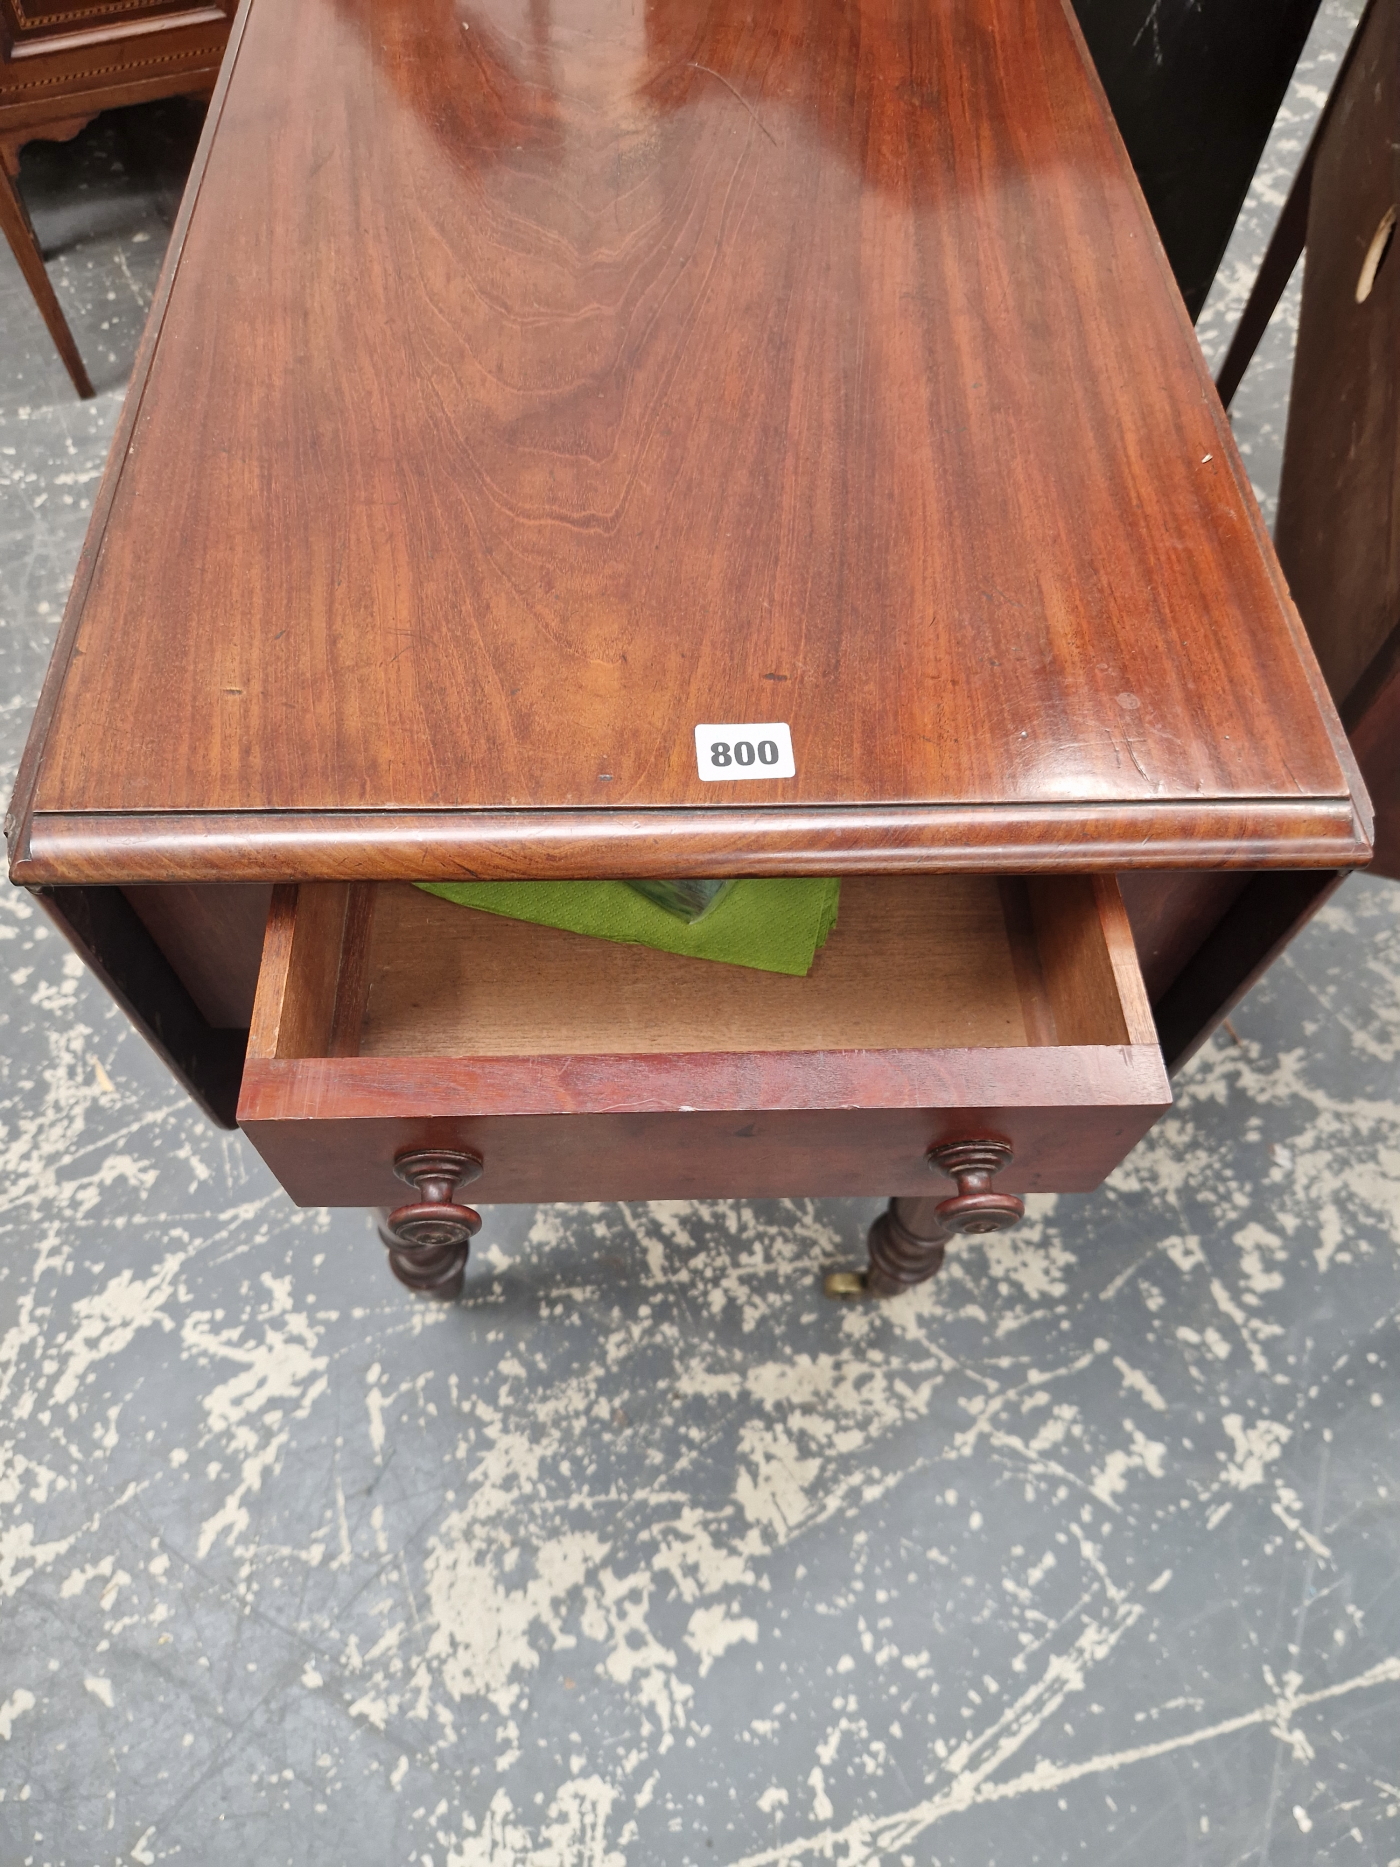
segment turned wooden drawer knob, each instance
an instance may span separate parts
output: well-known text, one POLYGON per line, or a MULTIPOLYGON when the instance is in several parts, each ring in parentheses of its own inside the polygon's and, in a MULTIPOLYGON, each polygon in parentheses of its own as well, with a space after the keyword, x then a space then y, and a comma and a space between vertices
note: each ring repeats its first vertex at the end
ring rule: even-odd
POLYGON ((993 1190, 992 1177, 1012 1162, 1012 1149, 1006 1142, 986 1139, 955 1142, 930 1149, 927 1158, 931 1169, 945 1173, 957 1183, 957 1195, 940 1201, 935 1208, 935 1217, 950 1232, 964 1234, 985 1234, 1012 1228, 1024 1217, 1024 1201, 1013 1195, 993 1190))
POLYGON ((450 1300, 461 1293, 470 1240, 483 1223, 477 1210, 456 1202, 457 1188, 480 1177, 484 1165, 477 1155, 454 1150, 422 1149, 402 1152, 394 1159, 395 1174, 418 1192, 418 1199, 398 1207, 386 1215, 381 1229, 393 1273, 406 1286, 421 1293, 450 1300))

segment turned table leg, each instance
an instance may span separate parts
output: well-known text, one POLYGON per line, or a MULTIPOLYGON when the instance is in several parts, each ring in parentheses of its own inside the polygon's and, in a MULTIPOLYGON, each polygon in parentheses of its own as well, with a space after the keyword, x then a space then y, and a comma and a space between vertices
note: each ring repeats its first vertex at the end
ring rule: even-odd
POLYGON ((934 1276, 942 1266, 947 1242, 954 1235, 937 1217, 940 1200, 934 1197, 895 1197, 871 1225, 867 1236, 868 1268, 862 1275, 862 1294, 890 1297, 934 1276))
POLYGON ((19 161, 17 148, 0 144, 0 224, 78 395, 90 399, 95 393, 47 271, 36 234, 18 186, 19 161))
POLYGON ((948 1143, 928 1150, 928 1167, 953 1179, 958 1190, 951 1196, 904 1196, 894 1198, 872 1224, 868 1236, 868 1267, 863 1273, 832 1272, 824 1282, 829 1296, 894 1296, 930 1278, 941 1268, 948 1240, 959 1234, 983 1234, 1012 1228, 1024 1215, 1024 1203, 1018 1197, 994 1190, 992 1177, 1013 1160, 1009 1144, 993 1138, 948 1143))
POLYGON ((475 1209, 456 1203, 457 1187, 479 1177, 483 1163, 474 1155, 450 1150, 424 1149, 402 1152, 394 1162, 396 1175, 416 1190, 419 1198, 382 1215, 379 1236, 388 1249, 390 1269, 398 1280, 416 1293, 450 1301, 461 1294, 471 1238, 480 1230, 481 1216, 475 1209))

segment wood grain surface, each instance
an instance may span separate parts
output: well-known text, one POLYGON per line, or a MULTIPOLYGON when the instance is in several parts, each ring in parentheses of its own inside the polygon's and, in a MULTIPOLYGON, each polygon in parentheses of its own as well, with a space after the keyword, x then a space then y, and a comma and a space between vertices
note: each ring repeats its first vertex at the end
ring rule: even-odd
POLYGON ((1400 2, 1374 0, 1318 135, 1308 207, 1304 287, 1280 492, 1277 534, 1279 553, 1326 678, 1339 706, 1375 805, 1376 868, 1400 878, 1400 246, 1393 229, 1400 202, 1400 2))
POLYGON ((1249 874, 1233 870, 1207 870, 1203 871, 1141 871, 1126 873, 1119 879, 1122 897, 1132 928, 1140 973, 1150 1001, 1155 1005, 1172 984, 1212 926, 1218 923, 1248 883, 1249 874))
POLYGON ((1075 872, 1256 867, 1315 868, 1366 860, 1354 798, 1154 807, 1149 817, 1131 807, 1078 804, 907 808, 663 810, 596 813, 539 811, 244 813, 52 813, 35 817, 26 853, 12 862, 13 879, 27 883, 215 881, 461 879, 838 874, 943 871, 1075 872))
POLYGON ((1015 1163, 997 1176, 997 1188, 1016 1193, 1092 1191, 1122 1160, 1171 1103, 1160 1055, 1152 1048, 1078 1050, 863 1053, 859 1060, 831 1056, 815 1081, 828 1100, 815 1107, 813 1072, 761 1070, 752 1058, 657 1059, 635 1059, 630 1080, 636 1097, 659 1105, 618 1112, 606 1104, 610 1066, 588 1070, 597 1059, 522 1059, 507 1081, 468 1062, 423 1061, 413 1073, 378 1059, 250 1060, 245 1068, 238 1122, 291 1197, 301 1205, 390 1207, 401 1198, 392 1163, 403 1149, 433 1145, 476 1151, 486 1164, 469 1197, 484 1204, 624 1199, 918 1195, 929 1191, 928 1147, 981 1132, 1005 1136, 1014 1147, 1015 1163), (869 1107, 875 1059, 891 1102, 869 1107), (799 1105, 774 1104, 786 1089, 807 1099, 799 1105), (689 1090, 692 1113, 677 1110, 689 1090))
POLYGON ((206 1020, 215 1028, 247 1030, 255 997, 261 950, 268 916, 270 889, 259 884, 131 886, 121 891, 169 962, 206 1020))
POLYGON ((248 1030, 212 1026, 121 888, 64 887, 34 890, 37 901, 162 1061, 211 1119, 222 1128, 234 1128, 248 1030))
POLYGON ((720 1049, 799 1051, 1025 1045, 1027 1031, 996 880, 981 876, 852 878, 843 885, 839 919, 807 977, 789 977, 536 927, 459 907, 404 886, 378 888, 360 1054, 381 1056, 682 1053, 720 1049))
POLYGON ((274 893, 239 1111, 240 1122, 289 1191, 301 1202, 384 1204, 395 1153, 405 1147, 467 1147, 485 1160, 480 1196, 491 1200, 713 1196, 924 1191, 927 1148, 939 1141, 991 1134, 1009 1141, 1016 1158, 1005 1177, 1013 1189, 1076 1190, 1096 1185, 1171 1101, 1120 898, 1111 878, 1049 877, 1026 883, 982 877, 865 877, 845 885, 839 922, 807 979, 783 978, 575 936, 462 909, 410 888, 308 883, 274 893))
POLYGON ((1400 618, 1400 258, 1393 235, 1361 301, 1357 294, 1370 247, 1400 206, 1400 3, 1383 0, 1372 8, 1332 107, 1316 154, 1310 194, 1303 296, 1280 491, 1277 533, 1280 558, 1334 698, 1343 705, 1400 618))
POLYGON ((1182 860, 1198 835, 1217 861, 1339 865, 1365 856, 1345 750, 1123 151, 1061 0, 686 1, 643 10, 614 0, 251 0, 152 354, 118 447, 20 791, 16 875, 31 881, 62 865, 47 825, 122 880, 201 877, 224 822, 263 878, 325 873, 322 812, 375 820, 403 874, 473 872, 454 835, 513 873, 658 872, 652 812, 675 818, 666 864, 693 845, 711 871, 772 869, 765 811, 805 812, 825 867, 883 866, 859 813, 909 812, 923 867, 1029 848, 1063 869, 1104 861, 1075 813, 1106 809, 1139 861, 1182 860), (779 720, 791 724, 797 777, 705 785, 695 770, 696 722, 779 720), (511 827, 533 811, 553 820, 548 852, 511 827), (728 865, 722 850, 731 809, 746 825, 728 865), (1244 833, 1219 837, 1222 807, 1244 833))
POLYGON ((277 888, 268 920, 249 1050, 252 1056, 506 1057, 880 1050, 1155 1045, 1156 1036, 1118 886, 1110 877, 1049 877, 1030 880, 928 875, 853 878, 843 885, 838 921, 806 977, 791 977, 586 937, 457 906, 406 885, 304 884, 277 888))

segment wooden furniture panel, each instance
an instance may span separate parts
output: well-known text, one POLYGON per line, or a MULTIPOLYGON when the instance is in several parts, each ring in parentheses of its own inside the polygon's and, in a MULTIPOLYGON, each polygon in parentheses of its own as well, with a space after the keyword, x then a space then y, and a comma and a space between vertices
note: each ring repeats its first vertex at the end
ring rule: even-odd
POLYGON ((1210 929, 1219 923, 1249 882, 1249 874, 1230 870, 1134 871, 1119 874, 1121 893, 1133 932, 1140 970, 1150 1000, 1155 1004, 1174 983, 1210 929))
POLYGON ((1123 151, 1060 0, 961 0, 939 7, 786 0, 756 16, 733 0, 686 0, 638 14, 590 0, 566 19, 495 0, 254 0, 146 375, 118 445, 21 789, 16 874, 36 882, 90 858, 109 879, 201 879, 231 841, 262 878, 344 873, 364 844, 393 846, 376 874, 451 876, 482 861, 510 873, 771 872, 818 848, 825 868, 881 868, 881 840, 902 844, 916 864, 1097 866, 1099 811, 1118 866, 1252 861, 1337 867, 1366 848, 1341 742, 1123 151), (700 782, 691 732, 697 720, 787 720, 798 774, 730 789, 700 782), (94 721, 130 721, 121 761, 98 757, 94 721), (864 812, 896 819, 873 839, 864 812))
POLYGON ((234 1125, 247 1037, 247 1028, 221 1028, 211 1024, 159 944, 120 889, 67 886, 34 890, 36 900, 178 1080, 217 1125, 231 1129, 234 1125))
POLYGON ((1318 0, 1072 0, 1187 308, 1194 320, 1200 314, 1318 8, 1318 0))
POLYGON ((1367 0, 1360 19, 1340 65, 1277 220, 1217 377, 1217 390, 1227 410, 1289 282, 1306 243, 1312 179, 1318 151, 1329 132, 1334 104, 1348 91, 1347 78, 1377 0, 1367 0))
POLYGON ((44 135, 61 122, 84 121, 103 109, 163 96, 207 94, 214 86, 234 11, 232 0, 203 0, 195 5, 165 0, 89 0, 87 4, 37 5, 34 0, 0 0, 0 135, 26 140, 44 135))
POLYGON ((1276 531, 1279 554, 1376 803, 1376 865, 1381 873, 1400 878, 1400 329, 1400 262, 1393 237, 1400 203, 1400 3, 1374 0, 1312 155, 1304 287, 1276 531))
POLYGON ((1270 801, 1196 806, 1186 815, 1157 811, 1148 841, 1142 816, 1130 808, 1052 803, 1013 809, 995 805, 932 809, 852 807, 835 813, 767 807, 585 814, 546 811, 277 813, 257 822, 235 813, 42 814, 31 819, 26 837, 17 793, 11 819, 12 879, 32 885, 57 878, 94 884, 122 882, 329 880, 479 880, 515 878, 697 876, 963 871, 1073 872, 1360 864, 1369 856, 1369 803, 1358 778, 1347 797, 1305 805, 1270 801))
POLYGON ((1303 302, 1281 485, 1277 539, 1280 555, 1331 691, 1344 703, 1400 618, 1400 265, 1390 252, 1400 188, 1400 5, 1384 0, 1371 11, 1315 158, 1311 187, 1303 302))
POLYGON ((840 920, 807 979, 792 979, 585 939, 456 907, 410 888, 303 884, 275 892, 238 1119, 285 1186, 302 1203, 389 1204, 400 1194, 392 1162, 407 1146, 469 1148, 485 1162, 473 1192, 488 1201, 925 1191, 930 1180, 925 1154, 937 1142, 986 1129, 1009 1141, 1015 1160, 997 1180, 1011 1191, 1094 1186, 1171 1101, 1119 894, 1111 878, 1064 877, 1030 881, 928 876, 862 879, 845 884, 840 920))
POLYGON ((182 885, 130 887, 120 890, 172 967, 211 1028, 247 1030, 251 1021, 271 890, 258 884, 208 884, 197 886, 182 885))
POLYGON ((839 928, 807 978, 790 977, 596 940, 467 910, 404 887, 377 890, 360 1055, 393 1055, 678 1053, 714 1049, 718 1032, 742 1033, 743 1049, 918 1048, 1025 1045, 1027 1036, 1010 940, 996 882, 990 877, 851 878, 843 885, 839 928))
POLYGON ((0 32, 12 57, 38 56, 37 45, 53 50, 56 40, 62 49, 74 49, 74 40, 80 47, 100 32, 115 40, 150 30, 158 20, 168 29, 175 23, 187 24, 192 13, 197 17, 223 10, 212 4, 191 4, 189 0, 0 0, 0 32))

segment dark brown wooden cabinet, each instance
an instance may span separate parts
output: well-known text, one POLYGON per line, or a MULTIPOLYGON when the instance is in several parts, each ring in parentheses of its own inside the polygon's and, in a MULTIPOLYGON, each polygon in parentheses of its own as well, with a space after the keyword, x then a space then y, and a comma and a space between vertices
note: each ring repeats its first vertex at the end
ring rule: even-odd
POLYGON ((1376 868, 1400 880, 1400 256, 1394 237, 1400 204, 1400 3, 1373 0, 1337 89, 1312 156, 1307 215, 1304 286, 1276 534, 1278 550, 1328 683, 1343 715, 1376 806, 1376 868))
POLYGON ((898 1196, 877 1232, 884 1290, 933 1269, 949 1231, 1006 1224, 1024 1190, 1092 1187, 1170 1100, 1165 1078, 1335 881, 1369 854, 1367 802, 1111 119, 1060 0, 955 0, 943 7, 788 0, 760 12, 722 0, 556 14, 494 0, 252 0, 240 17, 21 773, 10 826, 12 876, 38 891, 209 1107, 241 1122, 296 1199, 401 1207, 394 1267, 441 1291, 453 1278, 404 1257, 465 1246, 460 1188, 497 1200, 879 1190, 898 1196), (842 919, 808 980, 771 979, 496 921, 406 887, 418 879, 788 874, 844 876, 842 919), (697 762, 697 726, 786 724, 791 775, 720 779, 697 762))
POLYGON ((1278 554, 1375 805, 1375 869, 1400 880, 1400 361, 1400 267, 1395 236, 1400 205, 1400 0, 1369 0, 1284 206, 1221 371, 1220 391, 1229 403, 1304 250, 1306 260, 1276 528, 1278 554))

